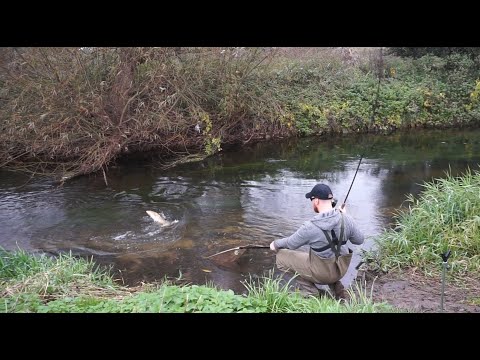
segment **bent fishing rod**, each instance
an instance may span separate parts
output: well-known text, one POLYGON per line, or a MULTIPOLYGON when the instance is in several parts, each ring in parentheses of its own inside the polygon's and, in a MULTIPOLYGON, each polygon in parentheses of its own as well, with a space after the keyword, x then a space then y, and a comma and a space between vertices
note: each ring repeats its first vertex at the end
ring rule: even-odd
MULTIPOLYGON (((243 249, 245 249, 243 250, 250 249, 265 249, 270 248, 270 246, 262 245, 246 245, 244 246, 240 246, 232 248, 216 253, 205 258, 206 259, 214 257, 218 255, 233 251, 239 252, 238 251, 243 249)), ((361 162, 364 156, 363 153, 361 156, 355 173, 346 196, 343 203, 341 206, 342 210, 343 209, 345 205, 354 182, 357 174, 360 167, 361 162)))
MULTIPOLYGON (((244 249, 265 249, 270 248, 270 246, 258 245, 247 245, 243 246, 239 246, 222 251, 209 256, 204 259, 208 259, 228 252, 241 250, 244 249)), ((361 156, 355 173, 346 196, 343 203, 341 206, 342 210, 343 209, 345 205, 354 182, 360 166, 361 162, 363 158, 363 153, 361 156)))
MULTIPOLYGON (((379 92, 380 94, 381 78, 382 78, 381 71, 383 67, 383 55, 382 48, 380 48, 380 60, 378 65, 377 74, 378 80, 376 93, 374 102, 372 104, 372 112, 370 120, 371 123, 373 123, 378 106, 379 92)), ((348 191, 343 203, 340 208, 343 209, 345 205, 354 182, 359 169, 360 165, 365 154, 364 150, 360 157, 358 165, 351 184, 348 191)), ((373 143, 369 150, 373 148, 374 144, 375 143, 373 143)))
MULTIPOLYGON (((370 119, 371 123, 373 123, 378 105, 378 101, 381 83, 381 77, 382 79, 381 72, 382 65, 381 63, 378 67, 377 72, 378 79, 377 88, 375 99, 372 105, 372 114, 370 119)), ((363 158, 365 154, 365 151, 361 154, 358 165, 351 184, 344 201, 342 205, 341 204, 341 209, 343 209, 345 205, 351 189, 355 180, 357 174, 361 163, 363 158)), ((355 267, 355 271, 356 269, 358 271, 360 267, 364 264, 364 261, 360 261, 355 267)), ((382 48, 380 48, 380 58, 382 59, 383 54, 382 53, 382 48)), ((370 148, 370 150, 372 149, 375 143, 374 142, 370 148)))

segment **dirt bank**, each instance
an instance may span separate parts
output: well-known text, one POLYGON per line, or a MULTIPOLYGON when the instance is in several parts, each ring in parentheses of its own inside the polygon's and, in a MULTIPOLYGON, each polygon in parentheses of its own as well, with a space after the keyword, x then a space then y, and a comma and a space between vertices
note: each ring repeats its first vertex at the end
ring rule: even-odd
MULTIPOLYGON (((426 277, 418 273, 414 270, 409 270, 402 273, 395 273, 383 275, 374 274, 369 272, 359 272, 357 279, 361 280, 366 287, 369 295, 372 290, 373 301, 378 302, 386 301, 394 306, 401 309, 414 312, 441 312, 441 290, 442 288, 441 277, 435 278, 426 277)), ((480 313, 480 280, 470 280, 461 285, 454 285, 447 275, 445 285, 444 304, 443 311, 451 313, 460 313, 464 312, 475 313, 480 313)))

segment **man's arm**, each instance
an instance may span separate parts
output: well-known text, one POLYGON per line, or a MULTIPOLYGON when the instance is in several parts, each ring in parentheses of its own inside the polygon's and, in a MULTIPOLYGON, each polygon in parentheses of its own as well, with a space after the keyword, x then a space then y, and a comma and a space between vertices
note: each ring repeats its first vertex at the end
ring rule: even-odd
MULTIPOLYGON (((308 224, 310 222, 305 222, 295 233, 288 237, 276 240, 272 242, 272 243, 276 250, 284 248, 291 249, 296 249, 304 245, 309 243, 310 234, 310 230, 308 224)), ((272 244, 271 247, 272 249, 272 244)))
POLYGON ((348 240, 349 240, 353 243, 351 244, 359 245, 363 243, 364 241, 364 236, 363 234, 358 227, 353 219, 353 218, 348 215, 344 214, 343 216, 345 217, 347 229, 346 233, 349 234, 348 240))

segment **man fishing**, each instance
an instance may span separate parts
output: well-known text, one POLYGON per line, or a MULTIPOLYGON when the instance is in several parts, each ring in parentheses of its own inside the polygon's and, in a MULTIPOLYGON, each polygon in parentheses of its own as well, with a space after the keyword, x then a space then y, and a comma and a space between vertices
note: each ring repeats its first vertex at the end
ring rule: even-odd
POLYGON ((311 293, 313 289, 318 294, 317 285, 328 285, 336 299, 347 299, 344 287, 340 280, 347 272, 353 252, 346 245, 348 239, 354 244, 359 245, 363 243, 364 237, 352 218, 346 212, 345 205, 346 199, 340 208, 336 210, 332 191, 327 184, 317 184, 304 196, 311 200, 314 212, 318 213, 312 219, 305 222, 295 233, 288 237, 275 240, 270 244, 270 249, 276 252, 276 264, 279 270, 286 272, 293 272, 298 274, 297 283, 307 289, 311 293))

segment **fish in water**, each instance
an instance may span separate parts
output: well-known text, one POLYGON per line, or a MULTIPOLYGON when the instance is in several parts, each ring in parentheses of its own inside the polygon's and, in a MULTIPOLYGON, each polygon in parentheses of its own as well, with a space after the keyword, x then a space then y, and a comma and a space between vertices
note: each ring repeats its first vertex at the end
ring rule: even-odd
POLYGON ((146 212, 154 221, 158 223, 163 227, 172 225, 178 222, 178 220, 170 221, 168 221, 163 213, 158 213, 153 211, 147 210, 146 212))

